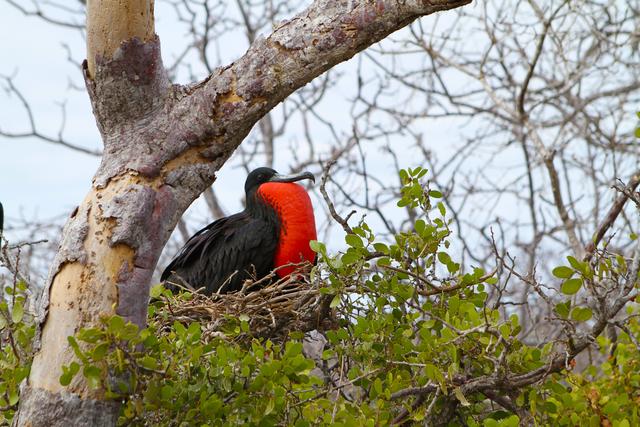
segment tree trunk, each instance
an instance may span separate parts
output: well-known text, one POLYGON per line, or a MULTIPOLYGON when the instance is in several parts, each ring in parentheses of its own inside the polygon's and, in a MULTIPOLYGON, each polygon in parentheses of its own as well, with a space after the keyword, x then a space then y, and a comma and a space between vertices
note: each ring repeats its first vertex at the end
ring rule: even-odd
POLYGON ((104 399, 104 390, 92 390, 79 374, 67 388, 60 386, 61 366, 74 361, 74 354, 67 344, 67 337, 84 327, 95 326, 101 317, 116 313, 141 326, 145 324, 150 280, 160 253, 180 217, 193 200, 215 180, 215 174, 262 116, 294 91, 318 75, 421 16, 466 4, 470 0, 396 1, 314 1, 306 11, 277 27, 268 38, 257 38, 243 57, 226 67, 218 69, 203 81, 191 86, 171 85, 161 61, 159 40, 154 33, 153 0, 89 0, 87 7, 88 60, 85 64, 85 79, 97 124, 104 142, 104 155, 87 196, 66 224, 61 245, 51 269, 39 313, 41 337, 28 382, 24 388, 15 424, 34 426, 66 425, 83 426, 113 425, 118 417, 118 404, 104 399))

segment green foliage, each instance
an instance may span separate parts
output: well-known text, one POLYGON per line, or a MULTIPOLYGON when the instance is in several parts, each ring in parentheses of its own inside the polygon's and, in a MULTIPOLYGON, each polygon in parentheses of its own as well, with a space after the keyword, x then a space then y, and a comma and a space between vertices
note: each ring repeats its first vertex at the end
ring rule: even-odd
MULTIPOLYGON (((177 420, 186 425, 389 425, 402 411, 407 402, 402 391, 419 386, 429 389, 430 413, 420 404, 407 415, 416 422, 435 417, 453 401, 461 418, 474 425, 517 425, 518 417, 490 407, 481 393, 465 394, 458 385, 461 378, 490 374, 496 369, 495 361, 502 358, 509 372, 525 372, 543 365, 544 351, 524 346, 516 338, 521 329, 516 315, 503 319, 498 311, 487 304, 488 290, 496 280, 479 267, 465 273, 448 252, 451 234, 444 204, 433 200, 442 196, 420 183, 427 171, 418 168, 400 173, 404 184, 399 205, 423 212, 410 230, 397 234, 394 242, 380 242, 367 224, 361 221, 345 239, 347 250, 334 256, 328 253, 325 245, 317 241, 310 244, 324 262, 311 274, 322 279, 324 292, 334 296, 330 306, 340 314, 340 326, 325 332, 328 344, 321 356, 328 366, 341 366, 338 383, 332 386, 311 370, 317 365, 302 354, 302 345, 297 336, 284 343, 254 339, 243 345, 232 338, 249 330, 242 318, 223 331, 226 338, 202 339, 204 324, 174 322, 170 330, 158 330, 158 316, 168 316, 163 297, 150 306, 150 325, 143 331, 115 316, 104 321, 103 327, 83 330, 69 341, 80 362, 65 367, 60 381, 67 385, 74 375, 83 375, 93 386, 106 388, 108 396, 124 401, 121 423, 165 425, 177 420)), ((155 288, 154 295, 169 293, 155 288)))
MULTIPOLYGON (((296 422, 306 419, 297 403, 317 393, 316 389, 321 385, 317 378, 308 374, 315 364, 302 355, 302 344, 295 339, 283 344, 254 340, 245 346, 218 338, 207 342, 202 339, 203 328, 197 321, 185 326, 176 321, 168 332, 161 333, 153 319, 147 328, 142 330, 118 316, 105 319, 100 328, 83 329, 70 343, 77 355, 80 364, 66 366, 60 382, 67 385, 75 374, 82 374, 93 387, 104 387, 108 398, 124 400, 120 422, 124 425, 172 425, 174 419, 179 419, 182 425, 272 425, 278 420, 296 422)), ((243 331, 243 320, 228 331, 230 337, 243 331)), ((151 308, 152 313, 165 303, 158 301, 151 308)))
MULTIPOLYGON (((640 378, 637 336, 640 332, 637 317, 625 324, 610 358, 606 359, 610 341, 597 337, 606 361, 574 373, 575 361, 567 360, 563 370, 550 371, 540 379, 504 389, 506 379, 546 369, 560 347, 555 343, 528 345, 520 340, 521 326, 517 311, 494 303, 502 287, 494 273, 462 265, 450 252, 452 233, 442 195, 423 182, 427 170, 420 168, 400 172, 403 188, 398 206, 416 213, 412 229, 398 233, 391 241, 381 241, 363 220, 344 237, 345 250, 331 254, 323 242, 310 242, 321 262, 311 272, 311 282, 321 284, 321 292, 330 296, 330 307, 340 320, 334 328, 323 332, 327 342, 318 361, 303 354, 303 333, 292 333, 284 342, 252 337, 247 315, 225 319, 223 329, 172 315, 172 304, 193 297, 187 293, 175 297, 159 285, 153 288, 147 328, 141 329, 117 316, 106 318, 97 327, 84 329, 68 340, 78 360, 62 368, 60 383, 66 386, 81 375, 91 387, 103 389, 106 397, 122 402, 121 425, 253 425, 257 426, 284 425, 388 425, 400 418, 430 425, 444 421, 450 425, 489 426, 517 426, 520 422, 541 425, 597 425, 630 426, 639 424, 640 378), (496 404, 496 398, 508 398, 511 405, 496 404)), ((589 263, 568 256, 566 263, 552 269, 558 292, 554 310, 560 324, 574 330, 593 322, 594 312, 578 298, 601 280, 613 281, 629 270, 624 257, 602 256, 589 263)), ((3 347, 10 371, 6 398, 17 399, 17 383, 28 374, 28 358, 8 359, 7 347, 3 347)), ((25 318, 18 297, 12 311, 2 306, 5 330, 17 331, 25 318)))
POLYGON ((6 299, 0 299, 0 425, 10 424, 16 410, 19 399, 19 385, 29 375, 32 357, 31 344, 34 336, 35 328, 31 316, 25 312, 26 296, 27 285, 23 282, 18 282, 4 288, 6 299))
POLYGON ((603 360, 602 363, 590 365, 578 373, 571 373, 564 378, 556 374, 547 380, 541 389, 537 392, 538 396, 546 396, 538 410, 543 412, 538 415, 552 425, 563 426, 581 425, 598 427, 604 425, 626 427, 640 425, 640 363, 638 341, 640 334, 640 324, 636 316, 627 324, 626 331, 619 335, 614 346, 605 337, 598 337, 598 343, 602 349, 599 359, 596 354, 596 360, 603 360))

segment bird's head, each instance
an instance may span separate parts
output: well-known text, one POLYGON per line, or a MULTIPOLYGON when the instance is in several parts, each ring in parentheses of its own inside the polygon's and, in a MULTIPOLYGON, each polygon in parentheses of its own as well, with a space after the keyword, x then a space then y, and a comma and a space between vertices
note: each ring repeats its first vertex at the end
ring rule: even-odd
POLYGON ((311 173, 306 171, 298 174, 286 175, 281 175, 273 169, 266 167, 261 167, 252 171, 248 176, 245 183, 245 191, 248 197, 251 194, 256 192, 260 185, 267 183, 291 183, 305 179, 309 179, 315 182, 315 177, 311 173))

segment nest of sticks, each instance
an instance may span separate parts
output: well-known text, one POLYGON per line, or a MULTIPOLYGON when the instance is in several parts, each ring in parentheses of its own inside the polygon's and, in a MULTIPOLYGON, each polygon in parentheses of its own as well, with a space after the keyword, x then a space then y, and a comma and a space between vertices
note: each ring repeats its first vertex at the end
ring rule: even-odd
POLYGON ((253 338, 267 338, 277 342, 284 340, 292 332, 304 332, 332 329, 337 326, 337 317, 330 307, 333 296, 322 292, 319 285, 310 283, 308 274, 296 274, 277 280, 273 280, 277 277, 273 274, 256 281, 247 280, 240 291, 226 294, 205 295, 199 290, 191 290, 183 287, 187 295, 183 293, 171 297, 161 296, 165 300, 154 316, 162 331, 168 331, 176 320, 186 326, 194 322, 200 322, 202 331, 202 341, 207 342, 214 338, 241 341, 249 340, 253 338), (240 320, 246 320, 250 329, 239 330, 240 320))

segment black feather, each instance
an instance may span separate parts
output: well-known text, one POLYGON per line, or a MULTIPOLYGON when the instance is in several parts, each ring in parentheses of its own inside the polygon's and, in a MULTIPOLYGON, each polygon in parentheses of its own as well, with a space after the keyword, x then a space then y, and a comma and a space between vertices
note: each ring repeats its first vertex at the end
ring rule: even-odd
POLYGON ((250 173, 245 183, 246 207, 244 211, 216 221, 203 228, 190 238, 162 274, 161 279, 169 289, 177 290, 172 283, 187 284, 195 289, 204 287, 207 294, 219 292, 224 293, 240 290, 245 279, 254 278, 259 279, 264 277, 273 269, 274 257, 278 244, 280 229, 279 217, 272 207, 257 195, 258 186, 266 182, 293 182, 302 179, 313 179, 313 175, 308 172, 293 176, 279 176, 275 170, 268 168, 258 168, 250 173))
POLYGON ((175 258, 166 268, 160 280, 181 283, 181 279, 194 288, 204 287, 207 294, 216 293, 224 285, 220 291, 225 293, 239 290, 245 280, 254 277, 263 277, 273 269, 273 255, 277 247, 279 227, 274 218, 254 218, 245 211, 213 222, 192 236, 175 258), (225 283, 232 276, 231 280, 225 283))

